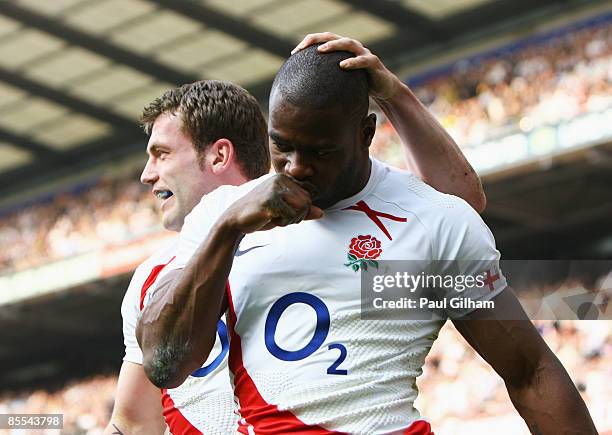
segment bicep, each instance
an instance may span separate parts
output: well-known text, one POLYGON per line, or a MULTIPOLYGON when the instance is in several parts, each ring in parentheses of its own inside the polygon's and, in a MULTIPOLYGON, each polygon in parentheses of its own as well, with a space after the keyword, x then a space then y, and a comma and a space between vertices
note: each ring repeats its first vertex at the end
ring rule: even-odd
POLYGON ((163 434, 166 427, 162 415, 161 394, 159 389, 152 384, 147 378, 142 365, 128 362, 124 362, 120 371, 111 422, 121 433, 163 434))
POLYGON ((495 307, 491 309, 480 309, 472 312, 459 320, 453 320, 454 325, 464 338, 479 354, 504 380, 508 384, 518 388, 531 380, 542 358, 550 353, 549 348, 525 314, 520 304, 510 289, 505 289, 494 299, 495 307))

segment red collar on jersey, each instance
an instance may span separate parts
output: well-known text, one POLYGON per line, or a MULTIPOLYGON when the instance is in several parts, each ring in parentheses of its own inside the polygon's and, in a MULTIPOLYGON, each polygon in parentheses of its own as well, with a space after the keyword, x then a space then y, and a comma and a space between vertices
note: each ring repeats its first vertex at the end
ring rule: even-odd
POLYGON ((385 213, 373 210, 362 200, 358 202, 354 205, 343 209, 344 210, 354 210, 364 212, 384 233, 389 239, 389 240, 393 240, 389 232, 379 218, 383 218, 392 220, 400 222, 405 222, 408 220, 405 218, 395 216, 385 213))

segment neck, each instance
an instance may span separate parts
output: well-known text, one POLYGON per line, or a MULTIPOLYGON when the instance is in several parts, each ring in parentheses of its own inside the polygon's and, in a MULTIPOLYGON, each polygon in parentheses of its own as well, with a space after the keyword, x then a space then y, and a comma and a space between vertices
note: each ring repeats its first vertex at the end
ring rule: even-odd
POLYGON ((246 177, 243 173, 238 167, 235 166, 230 169, 224 172, 219 178, 219 185, 231 185, 238 186, 252 180, 250 178, 246 177))
POLYGON ((367 184, 370 177, 371 169, 371 161, 368 156, 366 160, 358 166, 357 171, 355 171, 354 180, 351 186, 351 190, 341 199, 344 199, 355 195, 365 188, 367 184))

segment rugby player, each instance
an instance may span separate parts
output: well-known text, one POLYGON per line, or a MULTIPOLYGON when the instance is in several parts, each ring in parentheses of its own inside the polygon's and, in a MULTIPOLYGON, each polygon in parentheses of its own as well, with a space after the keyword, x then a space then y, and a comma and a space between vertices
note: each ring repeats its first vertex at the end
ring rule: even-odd
MULTIPOLYGON (((312 434, 430 434, 431 428, 414 407, 416 379, 443 321, 361 320, 359 260, 370 260, 370 268, 387 259, 440 260, 482 260, 465 263, 465 276, 498 271, 487 285, 469 290, 472 301, 495 300, 495 307, 485 315, 496 320, 484 320, 481 310, 467 310, 460 319, 453 320, 460 333, 504 380, 511 400, 532 432, 538 434, 597 433, 585 405, 564 369, 524 314, 499 271, 499 257, 493 237, 476 212, 460 199, 434 190, 410 173, 398 171, 369 157, 368 148, 375 131, 375 119, 368 111, 368 80, 363 71, 343 71, 337 66, 380 69, 380 61, 357 41, 328 34, 309 35, 303 46, 324 41, 322 46, 305 48, 288 59, 275 78, 271 94, 269 127, 273 166, 277 172, 241 186, 225 186, 205 196, 185 220, 175 261, 160 280, 138 326, 137 336, 143 350, 145 371, 153 383, 161 387, 176 387, 205 360, 215 342, 217 322, 221 313, 227 312, 230 337, 229 366, 240 413, 239 432, 263 434, 307 433, 312 434), (346 50, 358 55, 354 57, 333 50, 346 50), (357 261, 345 263, 350 252, 357 261), (511 314, 521 320, 502 320, 511 314)), ((407 88, 400 84, 382 99, 382 107, 393 104, 396 111, 411 95, 407 88)))
MULTIPOLYGON (((167 91, 144 109, 142 121, 146 133, 150 136, 147 146, 148 160, 141 176, 141 182, 151 186, 152 192, 159 200, 164 229, 180 232, 185 217, 205 194, 222 185, 238 185, 269 172, 270 162, 266 121, 255 98, 242 88, 228 82, 212 81, 200 81, 167 91)), ((190 434, 222 434, 233 433, 236 423, 232 393, 228 380, 226 355, 228 348, 224 319, 219 320, 214 355, 192 374, 179 388, 160 391, 147 380, 142 367, 142 354, 135 337, 135 331, 137 320, 146 301, 146 294, 160 272, 173 259, 175 242, 166 247, 137 267, 121 306, 125 347, 124 360, 120 371, 112 416, 104 434, 164 434, 167 425, 173 435, 190 434)))
MULTIPOLYGON (((242 89, 227 83, 208 81, 185 86, 168 92, 148 106, 143 117, 146 132, 151 135, 147 149, 149 159, 141 177, 142 182, 151 185, 154 194, 161 199, 164 228, 180 232, 184 218, 204 194, 221 185, 238 185, 269 171, 269 152, 267 148, 267 130, 252 98, 242 89), (227 94, 235 96, 227 100, 222 98, 227 94)), ((113 415, 105 433, 163 433, 164 425, 161 418, 160 391, 146 379, 142 366, 142 354, 135 340, 135 323, 146 302, 147 292, 175 255, 175 246, 171 245, 146 261, 137 269, 126 294, 122 307, 126 353, 120 374, 113 415)), ((480 212, 484 208, 485 200, 479 180, 457 146, 415 98, 404 114, 388 111, 403 140, 408 165, 416 173, 441 190, 461 196, 480 212)), ((162 390, 163 412, 172 433, 176 435, 197 433, 226 434, 236 426, 232 403, 233 396, 228 379, 226 354, 228 342, 221 339, 225 325, 222 318, 211 357, 191 374, 183 385, 173 389, 162 390)), ((395 78, 385 67, 369 71, 372 80, 383 83, 371 88, 380 92, 372 97, 382 101, 397 83, 395 78)))

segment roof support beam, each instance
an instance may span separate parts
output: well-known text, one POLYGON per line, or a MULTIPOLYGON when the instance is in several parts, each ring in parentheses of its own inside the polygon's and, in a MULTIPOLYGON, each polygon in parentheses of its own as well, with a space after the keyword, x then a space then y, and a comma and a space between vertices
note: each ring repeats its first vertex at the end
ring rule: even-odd
POLYGON ((295 44, 291 41, 286 40, 275 35, 250 25, 248 22, 235 19, 201 3, 185 1, 165 0, 148 0, 151 2, 188 17, 202 22, 208 26, 220 30, 249 44, 284 58, 288 57, 295 44))
POLYGON ((496 1, 488 2, 476 7, 465 10, 452 15, 442 20, 440 25, 448 31, 451 36, 456 36, 468 33, 476 29, 489 28, 494 28, 498 33, 500 30, 499 24, 506 23, 509 29, 514 25, 516 18, 524 19, 533 14, 542 14, 545 9, 549 14, 558 11, 568 10, 569 3, 577 3, 570 0, 498 0, 496 1))
POLYGON ((68 43, 82 47, 122 64, 126 65, 147 75, 152 76, 159 80, 175 84, 182 84, 192 82, 198 79, 197 75, 188 74, 167 66, 152 59, 124 49, 102 38, 85 33, 63 23, 59 20, 50 19, 46 16, 18 6, 15 2, 5 1, 0 1, 0 14, 4 15, 57 37, 63 39, 68 43))
MULTIPOLYGON (((219 30, 241 40, 250 45, 279 56, 284 59, 290 56, 291 50, 295 47, 295 43, 255 27, 246 22, 231 17, 201 3, 185 1, 163 0, 147 0, 160 6, 190 18, 200 21, 208 26, 219 30)), ((272 77, 246 87, 264 107, 267 103, 272 82, 272 77)))
POLYGON ((136 121, 126 117, 114 113, 80 98, 72 96, 65 92, 54 89, 27 78, 23 75, 13 74, 0 66, 0 81, 5 82, 28 92, 33 95, 47 99, 66 107, 78 113, 90 116, 104 122, 111 124, 114 128, 125 129, 137 129, 136 121))
POLYGON ((16 146, 24 150, 26 150, 34 154, 36 158, 49 160, 52 162, 60 162, 60 154, 57 152, 32 139, 11 132, 0 127, 0 142, 5 142, 16 146))
POLYGON ((73 175, 85 169, 99 165, 106 161, 110 161, 139 151, 144 153, 146 142, 144 135, 135 125, 131 131, 121 131, 114 135, 86 143, 72 150, 51 155, 54 160, 41 160, 30 165, 0 174, 0 191, 0 196, 8 197, 15 191, 31 189, 50 179, 59 179, 73 175))
MULTIPOLYGON (((18 6, 15 2, 0 1, 0 14, 17 20, 28 26, 34 27, 59 38, 64 39, 67 43, 82 47, 119 63, 130 67, 156 79, 177 85, 194 82, 203 78, 195 74, 186 73, 113 44, 102 38, 85 33, 58 20, 53 20, 44 15, 18 6)), ((162 0, 149 0, 171 10, 201 21, 211 27, 220 29, 250 44, 285 58, 289 56, 295 44, 284 40, 220 13, 210 8, 188 2, 178 2, 162 0)), ((267 79, 248 87, 255 97, 263 104, 267 101, 271 80, 267 79)))
POLYGON ((357 9, 358 9, 376 16, 386 21, 394 24, 400 28, 400 33, 406 36, 413 37, 419 36, 432 41, 441 41, 447 39, 447 35, 443 28, 433 21, 422 15, 411 11, 400 4, 396 1, 386 0, 378 0, 374 1, 366 0, 341 0, 357 9))

